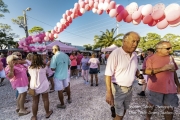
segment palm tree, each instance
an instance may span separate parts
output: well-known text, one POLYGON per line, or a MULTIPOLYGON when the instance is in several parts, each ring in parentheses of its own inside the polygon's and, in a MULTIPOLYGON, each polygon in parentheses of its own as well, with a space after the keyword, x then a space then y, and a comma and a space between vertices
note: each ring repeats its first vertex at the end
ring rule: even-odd
POLYGON ((116 27, 116 29, 112 28, 110 32, 107 28, 106 31, 106 32, 101 31, 102 33, 102 35, 96 35, 94 36, 94 40, 95 44, 94 45, 94 49, 99 47, 101 50, 103 47, 107 47, 113 44, 119 44, 116 46, 120 46, 122 44, 122 40, 123 39, 119 38, 125 34, 121 34, 115 35, 115 33, 117 29, 116 27))

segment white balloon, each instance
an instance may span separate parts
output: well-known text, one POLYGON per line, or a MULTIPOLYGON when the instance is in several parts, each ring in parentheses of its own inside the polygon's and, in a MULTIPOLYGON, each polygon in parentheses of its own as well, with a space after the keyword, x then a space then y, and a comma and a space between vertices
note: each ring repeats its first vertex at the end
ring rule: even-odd
POLYGON ((98 5, 98 9, 101 10, 103 10, 103 5, 104 5, 101 1, 98 5))
POLYGON ((60 22, 56 22, 58 23, 55 25, 60 26, 60 22))
POLYGON ((97 9, 95 8, 93 8, 92 11, 93 13, 97 13, 97 9))
POLYGON ((103 5, 103 10, 108 10, 109 3, 105 2, 103 5))
POLYGON ((80 8, 80 12, 83 14, 87 11, 83 8, 80 8))
POLYGON ((57 38, 59 36, 56 34, 54 34, 54 38, 57 38))
POLYGON ((61 24, 65 24, 66 20, 64 19, 62 19, 60 20, 61 24))

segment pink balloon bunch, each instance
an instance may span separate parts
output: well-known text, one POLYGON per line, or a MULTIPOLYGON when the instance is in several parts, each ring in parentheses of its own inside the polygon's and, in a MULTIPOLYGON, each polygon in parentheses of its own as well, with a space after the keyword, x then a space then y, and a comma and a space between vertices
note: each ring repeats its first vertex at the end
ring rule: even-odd
MULTIPOLYGON (((29 36, 26 38, 21 39, 18 43, 19 44, 19 48, 21 48, 26 52, 37 51, 38 49, 37 50, 34 46, 30 46, 33 44, 39 42, 37 43, 41 44, 46 41, 44 39, 46 35, 44 34, 46 33, 40 33, 40 34, 32 36, 29 36)), ((43 50, 41 49, 43 48, 39 49, 39 50, 43 50)))

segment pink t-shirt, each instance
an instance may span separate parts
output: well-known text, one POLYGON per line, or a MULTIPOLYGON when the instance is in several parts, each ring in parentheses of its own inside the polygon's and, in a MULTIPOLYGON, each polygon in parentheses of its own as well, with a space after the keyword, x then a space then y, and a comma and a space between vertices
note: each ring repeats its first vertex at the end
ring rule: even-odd
MULTIPOLYGON (((148 77, 148 81, 147 85, 148 89, 152 91, 161 93, 166 94, 173 93, 177 93, 177 89, 174 81, 174 72, 166 71, 162 72, 161 72, 154 75, 149 75, 148 77)), ((170 60, 170 56, 165 56, 163 57, 156 54, 153 55, 147 59, 146 65, 146 69, 151 69, 160 68, 166 65, 167 64, 169 64, 170 60)), ((173 61, 174 64, 177 71, 178 68, 175 62, 173 61)))
POLYGON ((90 58, 88 62, 89 64, 90 62, 90 68, 98 68, 98 64, 100 63, 98 59, 96 58, 90 58))
POLYGON ((46 72, 48 68, 49 67, 44 67, 46 68, 34 69, 28 68, 28 71, 31 77, 30 83, 30 87, 31 89, 35 89, 36 93, 40 93, 39 94, 44 92, 49 89, 49 84, 48 80, 46 76, 46 72))
POLYGON ((72 55, 70 57, 71 62, 71 66, 77 66, 77 57, 72 55))
POLYGON ((84 56, 80 54, 78 55, 77 56, 77 65, 80 65, 80 63, 83 57, 84 56))
MULTIPOLYGON (((11 84, 13 89, 16 89, 18 87, 23 87, 28 86, 29 82, 28 81, 27 72, 27 68, 20 64, 16 64, 14 67, 14 77, 10 79, 11 84)), ((8 76, 7 76, 10 71, 9 67, 8 65, 5 69, 6 76, 8 79, 8 76)))
POLYGON ((137 69, 137 55, 134 51, 131 56, 122 49, 122 47, 116 49, 109 55, 105 71, 105 75, 107 76, 111 76, 112 77, 111 79, 113 83, 116 83, 121 86, 128 86, 126 87, 132 86, 133 81, 135 80, 135 76, 137 69))
POLYGON ((3 69, 3 64, 1 60, 0 61, 0 71, 4 70, 3 69))

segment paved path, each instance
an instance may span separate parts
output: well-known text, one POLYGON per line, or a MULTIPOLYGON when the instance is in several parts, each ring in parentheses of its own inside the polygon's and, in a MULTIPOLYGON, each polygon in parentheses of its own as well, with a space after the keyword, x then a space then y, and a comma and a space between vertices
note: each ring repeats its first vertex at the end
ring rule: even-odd
MULTIPOLYGON (((112 120, 111 116, 110 107, 105 101, 105 91, 104 72, 105 66, 101 66, 101 72, 99 75, 99 85, 100 86, 96 87, 95 86, 91 87, 88 85, 83 84, 83 82, 82 78, 77 79, 71 79, 71 81, 72 103, 70 104, 66 103, 67 107, 66 109, 57 109, 56 106, 59 102, 57 94, 57 92, 51 93, 49 94, 50 104, 50 108, 53 109, 54 113, 52 115, 49 119, 50 120, 112 120)), ((8 80, 5 81, 6 85, 2 87, 0 87, 0 120, 29 120, 33 114, 31 113, 25 116, 19 117, 15 111, 16 107, 15 96, 15 92, 11 87, 11 86, 8 80)), ((145 115, 146 100, 145 96, 144 98, 137 96, 137 93, 141 91, 141 87, 139 86, 138 85, 136 81, 134 82, 133 93, 133 99, 131 103, 130 108, 125 116, 124 120, 143 120, 143 119, 145 115)), ((41 120, 47 120, 45 117, 45 110, 44 112, 43 106, 42 99, 40 99, 38 115, 38 119, 41 120)), ((176 108, 175 109, 175 113, 174 120, 180 120, 180 107, 176 108)), ((155 114, 152 118, 152 120, 164 120, 162 115, 155 114)), ((29 95, 28 97, 31 101, 25 105, 29 107, 30 111, 31 110, 32 100, 29 95)), ((163 109, 156 109, 155 112, 157 113, 161 113, 163 109)), ((180 76, 180 72, 178 71, 179 76, 180 76)), ((65 96, 66 100, 67 96, 65 96)))

